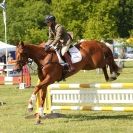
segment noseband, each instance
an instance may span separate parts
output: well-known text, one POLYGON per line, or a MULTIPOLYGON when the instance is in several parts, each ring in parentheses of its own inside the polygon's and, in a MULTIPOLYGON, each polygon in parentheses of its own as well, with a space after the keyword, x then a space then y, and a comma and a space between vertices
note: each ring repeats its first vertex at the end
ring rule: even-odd
POLYGON ((20 67, 21 70, 22 68, 26 63, 24 60, 19 60, 18 62, 17 60, 17 63, 20 67))
POLYGON ((25 52, 23 55, 22 54, 20 58, 17 62, 17 63, 20 67, 21 71, 22 69, 22 68, 25 64, 29 63, 28 62, 25 52))

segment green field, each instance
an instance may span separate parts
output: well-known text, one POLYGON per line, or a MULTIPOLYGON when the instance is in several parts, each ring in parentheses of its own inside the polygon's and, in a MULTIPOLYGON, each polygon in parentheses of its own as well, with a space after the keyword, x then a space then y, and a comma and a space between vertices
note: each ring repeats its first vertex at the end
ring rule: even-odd
MULTIPOLYGON (((19 90, 17 86, 8 85, 6 86, 1 85, 0 88, 0 100, 6 102, 6 104, 2 106, 0 106, 0 133, 133 133, 133 112, 93 112, 95 111, 90 112, 84 111, 85 112, 79 111, 68 111, 62 112, 64 111, 60 112, 66 115, 64 118, 59 118, 42 120, 42 124, 38 126, 34 125, 35 121, 32 117, 32 119, 25 119, 25 116, 28 115, 27 110, 27 103, 30 96, 32 92, 33 88, 31 88, 23 90, 19 90)), ((97 74, 96 71, 85 71, 87 72, 80 71, 80 72, 73 76, 67 79, 65 83, 89 83, 96 82, 98 83, 105 82, 103 74, 97 74)), ((115 82, 133 82, 133 63, 131 62, 129 63, 125 63, 125 68, 123 69, 121 74, 115 82)), ((37 80, 37 76, 36 75, 32 75, 32 86, 36 85, 37 80)), ((60 82, 63 83, 65 82, 60 82)))

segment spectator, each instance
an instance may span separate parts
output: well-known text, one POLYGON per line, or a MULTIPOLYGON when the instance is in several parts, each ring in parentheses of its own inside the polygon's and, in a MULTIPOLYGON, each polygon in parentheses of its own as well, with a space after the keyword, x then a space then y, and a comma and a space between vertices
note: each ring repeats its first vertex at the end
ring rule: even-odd
POLYGON ((1 57, 1 61, 5 63, 3 64, 6 64, 6 55, 5 54, 1 57))
POLYGON ((8 55, 7 62, 8 60, 8 63, 12 61, 13 59, 12 55, 11 54, 10 52, 8 55))

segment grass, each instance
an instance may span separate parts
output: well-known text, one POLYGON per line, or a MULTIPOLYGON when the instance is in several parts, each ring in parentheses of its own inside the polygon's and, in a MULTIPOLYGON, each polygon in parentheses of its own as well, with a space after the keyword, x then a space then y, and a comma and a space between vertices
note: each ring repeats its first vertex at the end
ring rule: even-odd
MULTIPOLYGON (((133 131, 133 125, 132 127, 133 119, 133 113, 131 112, 98 112, 90 111, 92 112, 86 111, 66 111, 60 112, 66 115, 64 116, 66 117, 62 118, 50 119, 42 120, 42 125, 38 126, 34 125, 35 120, 33 119, 25 119, 25 116, 28 115, 27 110, 27 102, 32 92, 33 88, 26 89, 24 90, 19 90, 16 86, 12 86, 6 85, 8 86, 1 85, 0 88, 0 100, 1 100, 7 103, 6 104, 2 106, 0 106, 0 133, 132 133, 133 131)), ((103 74, 96 74, 96 71, 90 71, 86 72, 80 71, 80 72, 73 76, 67 79, 65 83, 83 83, 98 82, 100 83, 105 82, 103 74)), ((115 82, 133 82, 133 64, 132 62, 130 63, 126 63, 124 68, 121 74, 115 82)), ((36 85, 37 80, 37 76, 36 75, 32 75, 32 86, 36 85)), ((63 83, 65 82, 60 82, 63 83)))

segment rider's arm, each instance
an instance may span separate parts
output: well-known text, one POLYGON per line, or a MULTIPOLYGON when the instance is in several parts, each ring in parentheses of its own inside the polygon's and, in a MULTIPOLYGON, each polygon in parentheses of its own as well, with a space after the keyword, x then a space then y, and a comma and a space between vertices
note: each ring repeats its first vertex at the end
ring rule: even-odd
POLYGON ((53 46, 57 44, 61 39, 61 37, 63 32, 63 28, 64 27, 60 26, 56 29, 56 35, 54 40, 51 45, 53 45, 53 46))
POLYGON ((49 29, 49 33, 48 42, 47 40, 46 45, 50 45, 54 40, 54 36, 50 28, 49 29))

